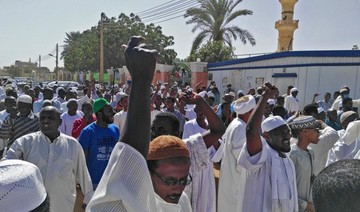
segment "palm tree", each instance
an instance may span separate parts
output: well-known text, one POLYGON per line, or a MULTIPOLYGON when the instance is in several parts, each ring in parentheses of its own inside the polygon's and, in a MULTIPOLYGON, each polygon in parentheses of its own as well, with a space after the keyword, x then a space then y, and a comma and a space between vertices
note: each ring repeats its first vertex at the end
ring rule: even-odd
POLYGON ((209 38, 208 41, 220 41, 232 47, 232 41, 238 38, 245 44, 248 42, 252 45, 255 45, 256 42, 251 33, 234 25, 229 26, 233 20, 240 16, 247 15, 252 15, 252 11, 244 9, 235 10, 235 7, 243 0, 196 0, 201 4, 199 8, 191 8, 187 10, 184 16, 185 18, 189 17, 192 18, 185 23, 188 24, 195 24, 192 30, 193 33, 198 30, 200 30, 200 32, 195 38, 192 46, 191 53, 194 53, 205 40, 205 38, 209 38))

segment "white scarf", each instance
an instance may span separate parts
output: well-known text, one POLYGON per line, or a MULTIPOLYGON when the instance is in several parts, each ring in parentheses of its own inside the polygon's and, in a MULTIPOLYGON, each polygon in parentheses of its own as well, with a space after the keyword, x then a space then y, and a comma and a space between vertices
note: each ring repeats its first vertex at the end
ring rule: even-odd
POLYGON ((268 151, 270 154, 272 163, 271 168, 271 179, 272 201, 272 211, 283 212, 298 211, 298 200, 296 183, 295 168, 293 162, 288 157, 284 158, 280 157, 278 152, 274 150, 268 145, 265 146, 270 150, 268 151), (290 189, 290 201, 288 196, 288 194, 290 189), (285 170, 281 170, 282 167, 285 167, 285 170), (279 176, 284 173, 286 176, 279 176), (285 181, 282 180, 285 179, 285 181))

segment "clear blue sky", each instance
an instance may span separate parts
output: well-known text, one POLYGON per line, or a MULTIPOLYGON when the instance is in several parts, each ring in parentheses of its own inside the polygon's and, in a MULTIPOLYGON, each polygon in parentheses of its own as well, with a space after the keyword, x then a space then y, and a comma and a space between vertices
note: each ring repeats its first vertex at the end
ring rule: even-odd
MULTIPOLYGON (((66 0, 0 0, 0 67, 14 64, 15 60, 28 61, 30 57, 32 61, 37 61, 39 55, 43 55, 42 65, 52 69, 55 65, 55 59, 46 55, 55 52, 55 43, 63 44, 66 32, 87 30, 98 23, 102 11, 109 17, 116 17, 122 12, 128 15, 132 12, 136 13, 167 2, 168 0, 66 0)), ((310 50, 351 49, 354 44, 360 45, 360 0, 348 0, 344 1, 332 0, 299 0, 296 5, 294 17, 299 20, 299 28, 295 31, 294 50, 310 50)), ((236 54, 244 54, 274 52, 277 46, 277 31, 274 27, 274 22, 280 19, 281 7, 278 0, 245 0, 240 4, 241 8, 253 10, 254 15, 239 18, 233 23, 250 31, 256 39, 257 45, 253 47, 249 45, 244 46, 240 42, 236 42, 236 54)), ((175 36, 175 44, 172 48, 178 53, 178 57, 182 59, 188 56, 194 36, 191 32, 192 25, 186 25, 184 17, 158 24, 163 27, 163 34, 175 36)), ((59 66, 63 66, 63 61, 59 61, 59 66)))

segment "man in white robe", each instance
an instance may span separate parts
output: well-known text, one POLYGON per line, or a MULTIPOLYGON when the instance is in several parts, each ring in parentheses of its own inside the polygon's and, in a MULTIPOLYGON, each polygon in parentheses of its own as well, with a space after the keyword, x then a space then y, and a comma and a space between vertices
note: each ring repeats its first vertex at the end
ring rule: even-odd
POLYGON ((348 159, 354 159, 357 153, 360 149, 360 138, 358 138, 353 142, 350 144, 346 144, 342 138, 343 134, 344 135, 348 125, 352 122, 356 120, 358 116, 355 111, 347 111, 342 114, 340 118, 341 126, 342 124, 343 129, 338 131, 339 139, 334 145, 334 147, 329 150, 326 165, 327 166, 339 160, 348 159))
POLYGON ((60 115, 60 111, 51 105, 42 109, 40 113, 40 131, 25 135, 15 140, 6 154, 5 158, 10 159, 21 159, 33 163, 39 168, 43 178, 45 187, 49 195, 50 201, 50 211, 58 212, 65 211, 73 211, 76 197, 76 184, 80 184, 81 190, 84 195, 89 195, 93 190, 90 176, 86 165, 84 153, 81 146, 77 140, 58 131, 61 122, 60 115))
POLYGON ((234 110, 239 115, 231 122, 223 136, 223 139, 225 143, 224 148, 224 155, 221 164, 219 181, 218 202, 218 211, 235 211, 242 212, 242 203, 244 184, 244 175, 246 170, 237 163, 241 150, 246 141, 246 124, 252 111, 256 104, 254 97, 251 94, 240 98, 233 103, 234 110))
MULTIPOLYGON (((213 162, 218 162, 221 160, 223 151, 223 143, 220 139, 208 148, 201 134, 206 133, 207 129, 213 127, 213 123, 209 124, 204 113, 199 104, 206 105, 205 101, 199 98, 199 103, 195 106, 194 110, 196 113, 197 118, 186 122, 184 126, 183 139, 191 152, 192 160, 191 172, 193 176, 192 184, 186 187, 185 191, 191 200, 193 211, 204 212, 216 212, 216 195, 213 162), (196 158, 201 160, 193 160, 196 158), (200 169, 195 167, 203 167, 200 169)), ((207 113, 211 112, 215 117, 215 113, 209 110, 211 108, 206 107, 207 113)))
POLYGON ((298 200, 294 165, 290 158, 286 156, 285 152, 290 152, 290 130, 286 123, 281 117, 277 116, 269 117, 262 122, 263 115, 265 111, 266 104, 268 99, 273 97, 276 91, 271 84, 267 83, 265 92, 261 96, 257 105, 250 117, 247 125, 246 134, 246 143, 243 147, 239 157, 238 163, 247 170, 242 211, 261 212, 265 211, 288 212, 298 211, 298 200), (262 131, 262 136, 260 136, 260 126, 262 131))

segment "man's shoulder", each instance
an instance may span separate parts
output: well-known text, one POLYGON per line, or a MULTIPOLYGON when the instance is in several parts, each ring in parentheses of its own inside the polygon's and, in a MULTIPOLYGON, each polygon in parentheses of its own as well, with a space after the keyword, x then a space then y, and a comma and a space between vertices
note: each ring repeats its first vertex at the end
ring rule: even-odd
POLYGON ((94 131, 96 127, 96 123, 94 122, 84 127, 82 131, 94 131))
POLYGON ((74 143, 78 143, 79 145, 79 143, 74 137, 61 133, 60 132, 59 138, 63 139, 61 140, 66 140, 66 142, 74 143))

